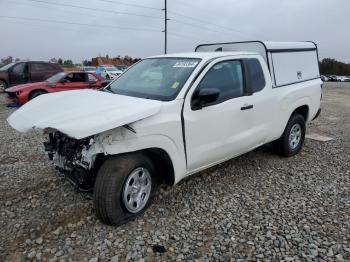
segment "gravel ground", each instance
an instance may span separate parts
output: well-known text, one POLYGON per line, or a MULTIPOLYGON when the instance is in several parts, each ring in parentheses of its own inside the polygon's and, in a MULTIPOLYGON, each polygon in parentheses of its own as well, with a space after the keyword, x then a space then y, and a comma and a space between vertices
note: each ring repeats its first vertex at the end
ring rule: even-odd
POLYGON ((174 187, 165 187, 161 189, 153 204, 143 216, 130 223, 116 228, 101 224, 94 215, 92 202, 87 195, 77 193, 68 182, 60 178, 43 152, 40 135, 20 134, 10 128, 5 119, 14 110, 4 107, 5 96, 0 94, 0 227, 0 261, 19 261, 23 260, 44 261, 181 261, 257 261, 350 261, 350 85, 329 84, 324 88, 322 116, 308 127, 308 132, 329 136, 336 139, 325 143, 307 139, 303 150, 298 156, 287 159, 278 157, 266 146, 186 179, 174 187))

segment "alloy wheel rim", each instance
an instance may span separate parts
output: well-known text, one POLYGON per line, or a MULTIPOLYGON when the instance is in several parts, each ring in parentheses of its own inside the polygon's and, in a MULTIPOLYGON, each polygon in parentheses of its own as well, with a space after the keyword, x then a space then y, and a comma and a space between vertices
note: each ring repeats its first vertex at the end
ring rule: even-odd
POLYGON ((149 199, 151 191, 151 177, 150 173, 147 169, 143 167, 139 167, 132 171, 129 175, 124 185, 123 192, 123 201, 124 205, 128 211, 132 213, 136 213, 142 210, 146 205, 149 199))
POLYGON ((301 124, 297 123, 292 126, 289 136, 289 145, 292 150, 296 149, 298 146, 301 140, 302 132, 301 124))

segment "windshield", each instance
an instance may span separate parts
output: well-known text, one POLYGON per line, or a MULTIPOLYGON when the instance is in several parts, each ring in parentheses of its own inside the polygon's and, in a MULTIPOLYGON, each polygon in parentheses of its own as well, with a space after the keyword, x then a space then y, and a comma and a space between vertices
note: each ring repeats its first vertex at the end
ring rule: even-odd
POLYGON ((186 58, 152 58, 143 60, 128 70, 108 86, 108 90, 114 93, 119 94, 159 100, 169 101, 174 99, 180 91, 185 83, 200 61, 200 59, 186 58))
POLYGON ((15 63, 12 63, 8 64, 0 68, 1 71, 7 70, 14 65, 15 65, 15 63))
POLYGON ((51 83, 56 83, 66 75, 66 73, 62 72, 60 72, 56 74, 47 79, 46 82, 51 83))

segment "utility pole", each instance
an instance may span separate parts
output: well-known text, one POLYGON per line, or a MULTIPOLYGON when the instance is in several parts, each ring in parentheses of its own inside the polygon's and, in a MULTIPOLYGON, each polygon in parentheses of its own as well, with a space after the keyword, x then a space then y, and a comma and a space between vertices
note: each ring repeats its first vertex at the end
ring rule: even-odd
POLYGON ((164 12, 164 16, 165 20, 164 21, 164 36, 165 37, 164 40, 164 53, 167 54, 167 20, 168 22, 167 13, 167 0, 163 0, 165 1, 165 5, 163 10, 164 12))

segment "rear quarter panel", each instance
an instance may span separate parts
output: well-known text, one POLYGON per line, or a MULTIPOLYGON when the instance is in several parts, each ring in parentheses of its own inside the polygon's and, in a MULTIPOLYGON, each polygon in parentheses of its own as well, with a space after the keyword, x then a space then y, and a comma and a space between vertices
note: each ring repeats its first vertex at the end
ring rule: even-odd
POLYGON ((307 105, 309 109, 308 118, 307 116, 306 122, 310 122, 316 115, 321 103, 321 87, 322 83, 321 79, 313 80, 285 86, 273 88, 271 92, 276 99, 277 107, 275 108, 279 111, 274 115, 274 127, 271 131, 271 141, 279 138, 282 134, 293 112, 300 106, 307 105))

